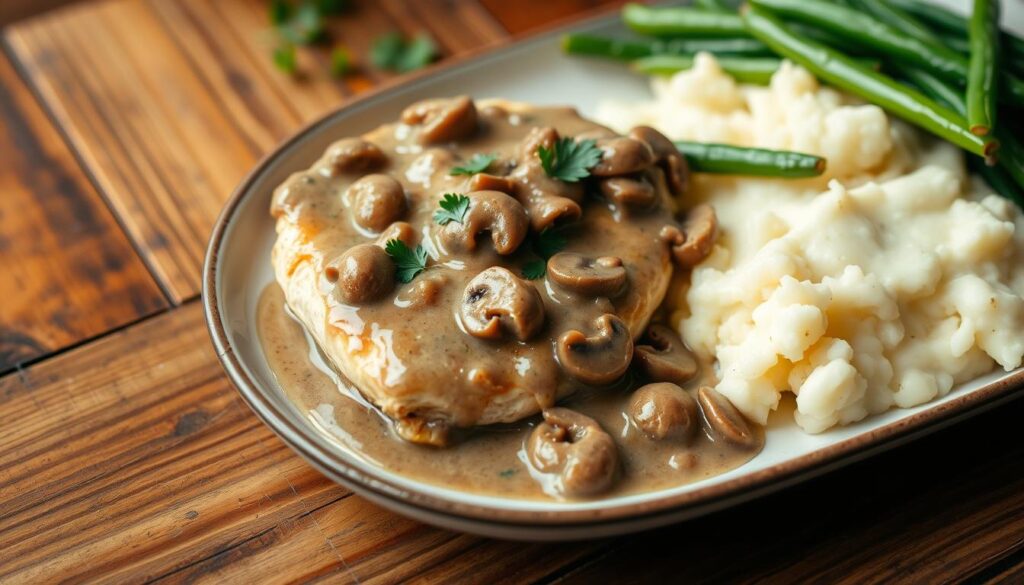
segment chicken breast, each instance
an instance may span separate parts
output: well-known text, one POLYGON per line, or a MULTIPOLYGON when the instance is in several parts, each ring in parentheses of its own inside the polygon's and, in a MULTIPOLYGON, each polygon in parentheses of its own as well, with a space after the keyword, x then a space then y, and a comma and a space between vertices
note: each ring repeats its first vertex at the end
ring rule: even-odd
POLYGON ((292 313, 306 326, 330 362, 392 420, 400 436, 420 443, 443 444, 450 428, 516 421, 536 413, 577 389, 614 383, 630 364, 633 344, 664 297, 672 272, 670 246, 686 239, 675 219, 671 185, 682 185, 679 160, 667 161, 664 151, 642 139, 617 136, 568 109, 458 98, 421 102, 406 109, 400 121, 334 144, 311 168, 293 175, 275 191, 271 212, 277 219, 278 236, 271 261, 292 313))

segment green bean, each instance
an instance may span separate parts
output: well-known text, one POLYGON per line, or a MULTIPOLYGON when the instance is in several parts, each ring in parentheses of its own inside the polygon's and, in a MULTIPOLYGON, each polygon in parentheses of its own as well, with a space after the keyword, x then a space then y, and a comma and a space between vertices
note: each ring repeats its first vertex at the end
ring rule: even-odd
MULTIPOLYGON (((968 163, 976 173, 982 175, 998 193, 1014 201, 1024 210, 1024 148, 1014 136, 1002 129, 996 129, 996 135, 1001 140, 1000 159, 997 167, 990 166, 977 157, 970 157, 968 163)), ((927 72, 911 68, 899 68, 900 75, 912 83, 933 99, 945 105, 963 117, 967 110, 965 96, 942 80, 927 72)))
POLYGON ((764 44, 748 37, 721 39, 674 39, 664 40, 644 38, 640 39, 622 39, 605 37, 581 33, 573 33, 563 36, 562 45, 564 51, 571 54, 596 56, 624 60, 629 60, 656 55, 690 55, 703 51, 721 55, 771 56, 771 52, 764 44))
POLYGON ((738 14, 703 11, 685 7, 653 8, 638 4, 630 3, 623 8, 622 17, 626 25, 632 30, 641 34, 664 37, 669 36, 704 37, 746 36, 742 21, 738 14))
MULTIPOLYGON (((740 82, 761 85, 767 85, 782 63, 779 59, 770 57, 754 58, 718 57, 716 59, 722 70, 740 82)), ((657 55, 640 59, 633 62, 633 66, 637 71, 648 74, 666 75, 693 68, 695 57, 683 55, 657 55)))
POLYGON ((732 9, 722 0, 694 0, 693 5, 697 8, 704 10, 716 12, 732 12, 732 9))
MULTIPOLYGON (((759 85, 769 85, 772 75, 781 67, 781 60, 773 57, 750 58, 722 56, 715 59, 723 71, 742 83, 747 83, 759 85)), ((656 55, 633 61, 632 66, 638 72, 654 75, 668 75, 693 68, 696 59, 692 56, 684 55, 656 55)), ((855 60, 867 67, 877 70, 880 66, 879 62, 861 59, 855 60)))
MULTIPOLYGON (((750 4, 770 11, 778 15, 820 27, 851 42, 871 47, 880 53, 921 66, 947 79, 965 85, 968 75, 968 58, 943 45, 922 42, 867 14, 822 0, 750 0, 750 4)), ((1006 102, 1013 104, 1024 104, 1024 80, 1004 73, 1001 80, 1003 89, 1001 96, 1006 102)))
POLYGON ((999 144, 990 138, 976 136, 966 128, 962 117, 914 90, 906 88, 890 78, 861 65, 849 57, 813 41, 796 36, 771 14, 752 6, 743 13, 744 22, 751 34, 781 55, 803 66, 822 80, 880 106, 913 124, 980 156, 992 157, 999 144))
POLYGON ((731 145, 676 141, 675 146, 686 158, 691 170, 695 172, 788 178, 803 178, 822 175, 826 167, 826 159, 817 156, 794 152, 732 146, 731 145))
MULTIPOLYGON (((937 29, 944 31, 964 40, 968 35, 968 19, 931 2, 923 2, 919 0, 885 0, 893 5, 937 29)), ((1001 34, 1001 42, 1007 57, 1006 62, 1024 62, 1024 39, 1003 30, 1001 34)))
POLYGON ((976 134, 986 136, 991 130, 996 120, 998 84, 997 66, 999 53, 999 9, 998 0, 974 0, 969 30, 970 54, 966 96, 967 120, 969 129, 976 134))
POLYGON ((903 33, 924 42, 938 44, 942 41, 933 31, 912 16, 885 0, 853 0, 856 6, 872 15, 877 19, 886 22, 903 33))

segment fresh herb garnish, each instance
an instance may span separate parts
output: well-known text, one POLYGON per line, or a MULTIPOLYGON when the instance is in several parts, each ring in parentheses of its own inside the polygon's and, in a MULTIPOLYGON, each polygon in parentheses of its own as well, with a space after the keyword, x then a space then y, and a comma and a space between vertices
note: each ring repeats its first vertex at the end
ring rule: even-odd
POLYGON ((493 154, 486 154, 478 153, 473 155, 465 165, 453 167, 449 174, 453 176, 460 175, 473 175, 484 171, 496 160, 497 156, 493 154))
POLYGON ((343 47, 338 46, 333 49, 330 56, 330 71, 332 76, 338 78, 342 77, 352 71, 353 67, 349 52, 343 47))
MULTIPOLYGON (((304 2, 292 11, 290 7, 287 11, 288 17, 282 22, 276 25, 284 38, 294 44, 303 45, 313 44, 323 39, 326 35, 323 15, 317 4, 312 2, 304 2)), ((272 12, 272 19, 275 13, 272 12)))
POLYGON ((532 260, 523 265, 522 273, 524 277, 529 280, 536 280, 544 277, 546 273, 546 260, 532 260))
POLYGON ((446 225, 452 221, 462 224, 470 204, 470 199, 464 195, 452 193, 445 193, 439 203, 440 209, 436 210, 433 216, 433 220, 440 225, 446 225))
POLYGON ((417 245, 415 249, 410 249, 402 240, 392 239, 386 242, 385 247, 385 251, 392 259, 395 262, 397 269, 396 275, 398 280, 403 283, 411 282, 416 275, 425 270, 427 261, 427 253, 422 245, 417 245))
POLYGON ((402 73, 422 68, 432 62, 439 52, 433 40, 426 34, 421 34, 411 39, 406 39, 401 33, 393 31, 380 36, 374 42, 370 51, 370 61, 376 68, 402 73))
POLYGON ((292 7, 290 3, 285 0, 271 0, 268 11, 271 24, 278 26, 283 25, 290 18, 292 11, 292 7))
POLYGON ((590 175, 589 170, 601 160, 602 154, 601 150, 596 147, 596 141, 591 139, 577 141, 570 137, 559 138, 551 150, 541 145, 537 150, 537 155, 545 172, 549 177, 568 182, 576 182, 590 175))
POLYGON ((546 273, 546 264, 548 259, 562 250, 567 244, 567 239, 560 229, 545 228, 533 239, 532 249, 541 259, 528 262, 524 264, 522 273, 525 278, 532 280, 543 278, 546 273))
POLYGON ((274 65, 282 71, 290 75, 294 75, 297 70, 297 65, 295 47, 290 43, 285 43, 274 50, 272 56, 274 65))

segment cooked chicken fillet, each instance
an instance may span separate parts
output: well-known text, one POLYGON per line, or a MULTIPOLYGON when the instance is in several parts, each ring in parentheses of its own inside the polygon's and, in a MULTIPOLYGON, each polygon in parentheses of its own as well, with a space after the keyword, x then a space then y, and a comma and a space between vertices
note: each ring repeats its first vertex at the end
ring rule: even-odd
POLYGON ((310 169, 294 174, 275 191, 272 212, 277 218, 277 238, 272 257, 276 278, 294 315, 304 324, 330 362, 391 419, 402 437, 425 443, 442 444, 446 428, 515 421, 533 414, 580 387, 614 381, 632 356, 632 340, 640 334, 664 296, 673 270, 665 226, 676 226, 673 201, 658 150, 640 140, 621 138, 565 108, 540 108, 500 101, 472 102, 466 98, 421 102, 404 111, 402 121, 335 144, 310 169), (555 150, 557 138, 596 139, 601 159, 584 180, 575 182, 550 177, 537 154, 538 147, 555 150), (461 217, 458 204, 444 225, 434 218, 444 194, 463 194, 469 202, 461 217), (413 275, 417 245, 427 253, 425 269, 413 275), (395 246, 406 248, 413 258, 394 258, 395 246), (476 154, 495 155, 483 171, 476 154), (471 167, 455 175, 454 167, 471 167))

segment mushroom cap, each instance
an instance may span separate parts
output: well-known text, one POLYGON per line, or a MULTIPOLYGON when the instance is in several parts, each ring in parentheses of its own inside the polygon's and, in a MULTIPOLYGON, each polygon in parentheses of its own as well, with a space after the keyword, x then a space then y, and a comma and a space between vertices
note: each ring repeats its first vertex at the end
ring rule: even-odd
POLYGON ((353 221, 361 227, 376 232, 380 232, 402 217, 406 211, 407 203, 403 187, 397 180, 387 174, 371 174, 363 177, 353 183, 347 190, 347 198, 350 204, 353 221))
POLYGON ((593 258, 570 252, 561 252, 551 257, 547 263, 548 278, 564 289, 586 296, 615 298, 624 292, 627 281, 627 273, 621 260, 616 257, 603 257, 593 258))
POLYGON ((655 163, 655 156, 650 146, 645 142, 627 137, 597 139, 597 145, 602 151, 602 158, 595 166, 590 169, 592 175, 600 177, 618 176, 643 171, 655 163))
POLYGON ((557 494, 570 497, 590 496, 607 490, 613 484, 619 467, 617 446, 611 436, 593 419, 569 409, 557 407, 543 410, 544 421, 535 428, 527 443, 527 455, 532 465, 544 474, 557 474, 557 479, 552 486, 557 494))
POLYGON ((718 235, 717 220, 713 207, 707 204, 700 204, 690 210, 681 228, 670 225, 663 227, 659 236, 670 245, 673 257, 680 268, 689 269, 694 267, 710 254, 718 235))
POLYGON ((334 281, 337 293, 344 302, 354 304, 361 304, 378 300, 394 289, 396 268, 394 262, 381 247, 373 244, 359 244, 345 251, 340 257, 325 268, 325 274, 329 280, 334 281))
POLYGON ((754 448, 758 446, 759 442, 757 437, 751 429, 750 425, 736 407, 722 394, 707 386, 703 386, 698 391, 698 400, 705 418, 715 436, 742 448, 754 448))
POLYGON ((447 142, 467 138, 476 132, 478 125, 478 115, 474 102, 467 96, 419 101, 402 111, 401 119, 404 123, 419 126, 418 140, 425 144, 447 142))
POLYGON ((688 187, 689 167, 685 158, 678 150, 672 141, 655 129, 647 126, 637 126, 630 131, 629 137, 646 142, 651 148, 658 162, 664 171, 670 192, 677 197, 681 197, 685 195, 688 187))
POLYGON ((656 440, 671 439, 678 440, 688 440, 700 425, 699 408, 695 399, 678 385, 671 383, 660 382, 645 385, 635 391, 630 402, 630 417, 646 437, 656 440))
POLYGON ((324 167, 328 175, 333 176, 346 173, 361 173, 384 164, 387 160, 387 155, 376 145, 362 138, 353 137, 339 140, 330 145, 322 157, 319 165, 324 167))
POLYGON ((539 293, 531 283, 519 278, 507 269, 500 267, 490 267, 469 281, 461 298, 458 312, 464 329, 472 336, 484 339, 497 339, 507 334, 521 341, 527 340, 540 331, 545 319, 543 302, 539 293))
POLYGON ((462 222, 452 221, 440 227, 440 239, 447 249, 454 251, 473 251, 476 247, 476 238, 480 233, 489 232, 496 252, 503 255, 511 254, 518 248, 529 232, 529 221, 524 208, 516 199, 500 191, 478 191, 466 194, 470 201, 468 210, 462 222))
POLYGON ((661 324, 651 324, 634 350, 634 361, 650 380, 657 382, 668 382, 680 385, 691 379, 698 372, 698 364, 696 358, 685 346, 680 338, 672 328, 661 324))
POLYGON ((631 361, 633 350, 633 342, 629 331, 624 322, 615 314, 603 314, 594 321, 593 328, 597 333, 589 337, 577 330, 571 330, 561 335, 556 344, 556 354, 559 364, 564 372, 575 379, 585 384, 598 386, 612 383, 625 373, 631 361))
POLYGON ((650 207, 658 202, 658 196, 653 185, 642 177, 637 178, 626 176, 613 177, 602 180, 599 185, 599 189, 605 198, 618 206, 623 206, 641 209, 650 207))

